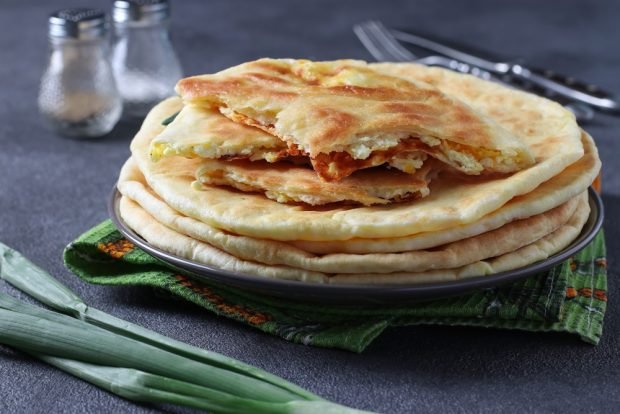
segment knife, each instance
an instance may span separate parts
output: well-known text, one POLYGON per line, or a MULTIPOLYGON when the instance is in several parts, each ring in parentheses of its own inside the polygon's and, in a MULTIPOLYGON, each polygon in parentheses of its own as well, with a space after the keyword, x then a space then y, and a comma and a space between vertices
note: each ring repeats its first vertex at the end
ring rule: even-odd
POLYGON ((399 40, 433 52, 480 68, 501 77, 508 77, 547 90, 551 95, 556 94, 573 100, 585 103, 600 110, 614 112, 620 112, 620 102, 611 94, 594 85, 579 81, 571 77, 558 74, 553 71, 528 67, 523 64, 490 60, 456 49, 419 35, 396 30, 391 30, 392 35, 399 40))

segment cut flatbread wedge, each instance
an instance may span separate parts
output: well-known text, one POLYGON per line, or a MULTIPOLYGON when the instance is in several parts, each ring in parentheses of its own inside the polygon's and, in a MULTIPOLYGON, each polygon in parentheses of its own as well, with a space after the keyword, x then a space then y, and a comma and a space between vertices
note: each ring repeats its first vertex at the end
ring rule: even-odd
MULTIPOLYGON (((204 106, 188 104, 176 115, 174 119, 150 144, 150 156, 153 161, 157 161, 166 156, 182 156, 188 158, 221 159, 228 160, 247 159, 251 161, 262 160, 269 162, 275 162, 284 158, 293 159, 299 163, 310 162, 306 157, 290 157, 286 142, 260 129, 233 122, 221 114, 218 110, 204 106)), ((389 161, 390 166, 408 173, 413 173, 421 167, 427 156, 424 152, 416 151, 400 154, 389 161)))
POLYGON ((342 60, 327 62, 285 59, 260 59, 213 74, 182 79, 177 85, 177 91, 186 102, 216 108, 233 121, 263 129, 287 142, 290 155, 303 155, 309 157, 315 170, 324 180, 333 181, 342 179, 357 170, 383 164, 401 153, 423 152, 442 161, 467 174, 516 172, 532 165, 535 161, 527 145, 517 136, 509 132, 493 120, 427 83, 381 73, 372 69, 363 61, 342 60))
POLYGON ((286 156, 287 146, 285 142, 259 129, 232 122, 221 114, 215 109, 193 105, 185 105, 171 123, 151 142, 150 155, 152 160, 156 161, 165 156, 178 155, 190 158, 227 159, 241 159, 277 161, 282 155, 286 156))
POLYGON ((407 201, 427 196, 429 192, 429 181, 434 170, 430 161, 410 175, 396 170, 380 169, 370 169, 359 171, 337 182, 323 182, 311 168, 300 166, 285 162, 270 164, 263 161, 251 162, 242 160, 224 162, 216 160, 205 160, 197 170, 194 188, 199 189, 209 185, 229 186, 245 192, 262 192, 269 198, 282 203, 301 202, 312 205, 321 205, 340 202, 349 204, 354 203, 366 205, 385 204, 392 202, 407 201))

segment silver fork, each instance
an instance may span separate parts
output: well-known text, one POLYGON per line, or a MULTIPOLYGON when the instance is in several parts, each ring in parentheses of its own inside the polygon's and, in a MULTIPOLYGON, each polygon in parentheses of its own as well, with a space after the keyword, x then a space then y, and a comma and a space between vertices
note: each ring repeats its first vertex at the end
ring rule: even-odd
MULTIPOLYGON (((486 80, 490 80, 514 88, 515 85, 508 84, 495 77, 489 72, 474 66, 452 59, 443 56, 431 55, 420 58, 415 55, 408 49, 403 46, 381 22, 377 21, 368 21, 354 26, 353 31, 372 56, 378 61, 407 62, 414 62, 431 66, 439 66, 460 72, 469 74, 486 80)), ((574 102, 569 102, 563 101, 562 104, 569 110, 574 113, 578 121, 582 122, 591 120, 594 116, 594 110, 587 105, 574 102)))

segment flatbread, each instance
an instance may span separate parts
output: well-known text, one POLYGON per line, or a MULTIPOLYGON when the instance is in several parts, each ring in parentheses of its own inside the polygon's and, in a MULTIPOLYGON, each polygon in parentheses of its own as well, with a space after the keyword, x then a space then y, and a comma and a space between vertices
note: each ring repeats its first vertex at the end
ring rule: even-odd
MULTIPOLYGON (((149 156, 149 142, 164 129, 160 121, 181 109, 181 99, 172 98, 162 102, 150 112, 131 145, 133 157, 151 188, 170 206, 184 215, 194 218, 211 226, 241 235, 278 240, 332 241, 359 238, 393 238, 457 227, 475 222, 499 208, 515 196, 527 194, 552 177, 559 176, 546 189, 549 193, 545 200, 547 209, 555 207, 584 192, 597 175, 600 165, 594 144, 589 145, 588 150, 593 152, 596 162, 587 170, 564 169, 582 157, 584 152, 579 130, 572 116, 566 117, 565 110, 555 103, 537 98, 532 95, 517 93, 520 104, 530 99, 545 114, 544 118, 531 116, 528 133, 523 136, 537 158, 536 165, 507 177, 483 177, 453 179, 446 181, 436 180, 431 185, 431 195, 420 200, 383 206, 363 207, 311 208, 307 206, 282 204, 266 198, 262 195, 238 192, 219 187, 212 187, 207 191, 198 191, 191 188, 195 172, 202 160, 169 157, 154 163, 149 156)), ((506 106, 517 91, 498 87, 492 90, 506 99, 506 106)), ((525 122, 517 117, 514 121, 507 118, 498 119, 508 127, 525 122)), ((584 142, 592 142, 588 135, 583 135, 584 142)), ((486 82, 480 80, 482 91, 486 88, 486 82)))
POLYGON ((189 103, 218 108, 221 113, 236 122, 260 128, 287 142, 291 154, 308 156, 315 170, 326 181, 337 181, 360 169, 381 165, 401 153, 424 152, 467 174, 479 174, 483 172, 506 173, 518 171, 533 164, 534 160, 528 148, 517 135, 510 133, 491 118, 477 112, 462 102, 449 96, 427 83, 384 74, 372 69, 363 61, 340 60, 328 62, 286 59, 262 59, 239 65, 214 74, 189 77, 178 82, 176 90, 189 103))
POLYGON ((120 205, 120 213, 125 222, 152 245, 175 255, 224 270, 250 275, 260 278, 273 278, 320 283, 343 284, 412 284, 454 280, 500 272, 524 266, 546 258, 564 248, 577 237, 588 217, 589 207, 587 203, 580 203, 574 214, 566 224, 544 237, 513 252, 486 260, 476 262, 460 267, 452 269, 431 270, 424 272, 402 272, 378 274, 369 273, 351 274, 336 273, 328 274, 283 266, 267 265, 239 259, 208 244, 184 235, 165 226, 156 220, 137 204, 123 196, 120 205))
POLYGON ((381 273, 389 273, 402 271, 419 272, 431 269, 453 268, 513 251, 537 240, 556 230, 572 216, 579 203, 587 203, 587 194, 585 193, 547 212, 525 219, 512 222, 492 231, 447 245, 437 247, 430 251, 424 250, 400 253, 356 254, 333 254, 319 255, 311 254, 285 243, 233 235, 219 230, 194 219, 183 216, 168 206, 149 190, 133 163, 129 161, 123 169, 119 186, 121 193, 136 202, 157 221, 179 232, 198 240, 204 241, 241 259, 273 265, 283 265, 326 273, 358 273, 362 272, 381 273))
POLYGON ((422 198, 429 194, 429 183, 431 179, 432 162, 427 163, 410 174, 378 167, 359 171, 337 182, 325 182, 319 178, 315 171, 310 168, 286 162, 272 164, 262 161, 234 161, 204 160, 197 170, 194 188, 209 191, 210 186, 228 186, 246 192, 255 192, 264 194, 268 198, 281 203, 305 203, 311 205, 322 205, 341 202, 351 204, 376 205, 422 198))

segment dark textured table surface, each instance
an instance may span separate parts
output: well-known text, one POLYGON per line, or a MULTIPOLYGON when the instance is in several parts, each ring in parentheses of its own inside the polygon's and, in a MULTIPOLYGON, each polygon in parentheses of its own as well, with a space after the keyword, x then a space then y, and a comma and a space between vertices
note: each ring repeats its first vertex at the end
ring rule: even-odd
MULTIPOLYGON (((572 336, 464 328, 420 327, 393 329, 381 337, 363 354, 295 345, 183 303, 163 300, 147 289, 92 286, 80 281, 62 267, 62 248, 76 236, 106 218, 106 199, 128 152, 128 143, 138 125, 122 122, 110 136, 90 142, 73 141, 57 137, 47 129, 37 114, 36 99, 39 79, 46 61, 46 14, 57 8, 78 4, 109 8, 109 1, 35 2, 3 0, 0 12, 0 200, 0 240, 21 251, 49 271, 94 306, 177 339, 231 356, 273 372, 325 397, 347 405, 382 412, 618 412, 620 401, 620 284, 617 280, 620 224, 614 213, 620 208, 620 173, 617 167, 620 145, 620 119, 602 115, 584 126, 597 140, 604 164, 603 184, 607 216, 605 225, 609 254, 609 304, 603 338, 597 347, 585 344, 572 336)), ((259 57, 304 57, 313 59, 370 58, 351 32, 352 23, 376 17, 395 27, 414 28, 525 58, 529 62, 584 78, 620 93, 620 4, 612 1, 575 1, 553 2, 531 1, 285 1, 205 1, 176 1, 173 12, 173 39, 187 75, 208 72, 259 57)), ((135 405, 7 348, 0 347, 0 413, 42 413, 188 412, 179 408, 135 405)), ((16 292, 0 282, 1 291, 16 292)))

